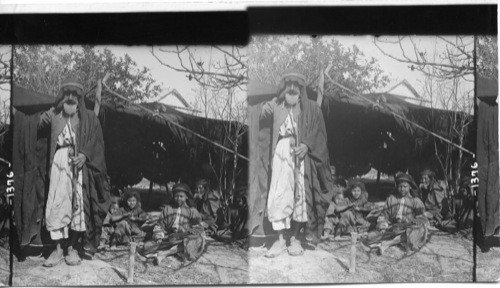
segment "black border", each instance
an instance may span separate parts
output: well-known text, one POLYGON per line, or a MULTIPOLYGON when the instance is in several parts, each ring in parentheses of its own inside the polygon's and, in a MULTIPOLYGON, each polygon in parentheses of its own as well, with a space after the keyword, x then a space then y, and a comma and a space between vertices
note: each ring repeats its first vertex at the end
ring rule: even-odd
POLYGON ((364 6, 322 7, 300 8, 296 7, 280 8, 252 8, 248 9, 251 33, 262 34, 328 34, 349 35, 353 34, 392 35, 412 34, 427 35, 448 35, 497 34, 497 5, 437 5, 435 6, 380 6, 372 7, 364 6))
POLYGON ((251 7, 244 11, 222 12, 178 12, 63 14, 0 14, 0 44, 121 44, 128 45, 217 44, 246 45, 251 34, 294 34, 317 35, 327 34, 348 35, 356 34, 385 35, 403 35, 407 34, 428 35, 461 35, 497 34, 497 5, 438 5, 434 6, 339 6, 317 7, 251 7))
POLYGON ((8 44, 110 44, 143 45, 194 44, 246 44, 248 40, 248 18, 246 12, 204 12, 170 13, 157 12, 155 13, 121 13, 83 14, 32 14, 0 15, 0 27, 6 27, 1 29, 0 43, 8 44))

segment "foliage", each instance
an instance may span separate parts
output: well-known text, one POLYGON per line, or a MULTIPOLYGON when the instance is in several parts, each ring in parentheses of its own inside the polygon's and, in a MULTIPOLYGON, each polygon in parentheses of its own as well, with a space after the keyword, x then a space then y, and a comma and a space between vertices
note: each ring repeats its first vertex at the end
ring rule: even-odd
POLYGON ((478 75, 480 75, 486 78, 494 79, 498 79, 498 38, 495 36, 477 36, 476 48, 477 58, 477 65, 476 67, 478 75))
MULTIPOLYGON (((327 74, 335 81, 349 88, 362 93, 368 93, 384 87, 388 84, 389 78, 383 72, 374 58, 367 59, 359 48, 355 45, 346 48, 337 40, 333 37, 321 37, 313 38, 297 36, 253 36, 250 44, 249 75, 250 79, 255 79, 265 83, 277 85, 282 74, 288 69, 297 69, 306 76, 308 84, 312 84, 318 78, 320 71, 325 69, 329 63, 332 65, 327 74)), ((332 90, 334 95, 341 92, 338 87, 332 85, 329 81, 325 81, 324 91, 332 90)))
MULTIPOLYGON (((11 46, 0 46, 0 86, 4 84, 6 84, 10 83, 10 76, 11 50, 11 46)), ((5 88, 1 87, 0 88, 0 89, 5 90, 5 88)))
POLYGON ((39 45, 22 45, 14 47, 14 82, 23 87, 51 95, 57 95, 61 81, 68 76, 74 76, 83 82, 84 90, 88 91, 95 87, 98 80, 103 78, 106 73, 111 72, 110 76, 106 83, 114 91, 130 99, 139 101, 151 97, 157 96, 160 91, 160 87, 152 77, 147 67, 139 68, 127 53, 124 57, 117 57, 108 49, 99 50, 92 46, 61 46, 39 45))

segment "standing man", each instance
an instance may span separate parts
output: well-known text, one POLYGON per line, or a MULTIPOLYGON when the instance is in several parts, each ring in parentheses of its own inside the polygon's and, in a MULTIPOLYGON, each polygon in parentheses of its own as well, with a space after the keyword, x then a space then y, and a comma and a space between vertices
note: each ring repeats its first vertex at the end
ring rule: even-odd
POLYGON ((276 257, 286 250, 290 255, 295 256, 303 254, 303 250, 299 236, 300 231, 305 228, 307 240, 314 245, 318 243, 324 225, 325 213, 331 198, 324 194, 333 191, 333 183, 330 171, 326 131, 324 121, 320 107, 307 97, 305 78, 302 74, 292 71, 283 75, 278 90, 277 97, 263 105, 261 119, 268 117, 273 117, 271 145, 271 179, 267 203, 267 216, 279 238, 267 252, 266 257, 276 257), (286 247, 285 231, 291 229, 290 247, 286 247))
POLYGON ((50 181, 45 213, 45 225, 51 237, 56 243, 56 248, 45 262, 44 266, 51 267, 57 265, 64 259, 68 265, 79 265, 81 260, 75 246, 80 242, 85 245, 84 249, 88 252, 94 251, 98 244, 102 223, 110 203, 109 185, 106 171, 103 136, 100 124, 94 112, 86 109, 84 100, 83 85, 73 77, 62 82, 60 93, 56 101, 56 106, 41 115, 39 128, 50 125, 51 133, 49 148, 50 152, 50 181), (67 246, 67 254, 64 258, 64 250, 67 246))

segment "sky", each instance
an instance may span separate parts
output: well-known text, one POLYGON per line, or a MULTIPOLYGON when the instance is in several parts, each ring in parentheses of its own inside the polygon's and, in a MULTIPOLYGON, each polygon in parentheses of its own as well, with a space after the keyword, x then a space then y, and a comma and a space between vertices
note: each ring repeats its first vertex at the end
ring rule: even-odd
MULTIPOLYGON (((148 67, 152 76, 161 86, 162 90, 161 95, 175 89, 185 98, 188 103, 193 104, 196 98, 196 90, 198 86, 195 80, 189 80, 186 73, 177 72, 163 65, 155 58, 151 52, 152 46, 99 46, 98 49, 102 49, 107 48, 113 52, 116 56, 121 57, 127 54, 136 62, 139 67, 148 67)), ((196 46, 194 49, 196 59, 208 63, 212 53, 212 61, 216 61, 221 58, 221 53, 213 50, 210 46, 196 46)), ((164 46, 162 47, 153 47, 156 55, 164 62, 175 67, 180 67, 180 63, 177 55, 162 52, 158 49, 165 49, 172 50, 176 46, 164 46)), ((241 102, 245 99, 245 92, 237 89, 236 96, 241 102)), ((224 45, 220 48, 227 48, 224 45)))
MULTIPOLYGON (((158 60, 150 53, 151 47, 141 46, 130 47, 122 46, 106 46, 118 56, 122 56, 126 53, 134 59, 140 67, 145 66, 149 68, 153 77, 162 85, 163 89, 162 93, 165 93, 171 89, 175 88, 182 94, 191 105, 195 98, 195 94, 196 82, 188 80, 185 73, 176 72, 160 64, 158 60)), ((355 45, 364 53, 366 57, 374 57, 384 72, 389 75, 391 81, 383 90, 387 91, 401 81, 406 79, 419 93, 422 93, 425 76, 421 72, 416 70, 412 71, 407 63, 401 63, 385 55, 374 45, 372 36, 332 36, 336 39, 343 45, 347 47, 351 47, 355 45)), ((445 47, 442 41, 433 36, 415 37, 415 41, 420 49, 425 50, 429 55, 433 50, 442 51, 445 47)), ((387 53, 396 56, 401 56, 399 45, 384 44, 378 44, 387 53)), ((210 47, 206 46, 200 46, 196 48, 198 56, 203 59, 208 59, 210 54, 210 47)), ((179 66, 179 61, 176 56, 163 53, 162 60, 174 66, 179 66)), ((473 89, 473 82, 464 82, 464 85, 470 89, 473 89)), ((382 37, 382 40, 394 40, 394 37, 382 37)), ((405 51, 411 51, 410 48, 406 42, 405 51)), ((244 93, 240 91, 239 97, 244 97, 244 93)), ((172 47, 162 47, 165 48, 174 48, 172 47)))
MULTIPOLYGON (((186 73, 178 72, 162 65, 151 53, 152 46, 98 46, 95 48, 100 49, 108 48, 118 57, 122 57, 127 53, 141 68, 144 66, 150 69, 151 76, 161 85, 162 89, 161 96, 172 89, 176 89, 185 98, 187 102, 193 105, 195 101, 197 84, 194 80, 190 81, 187 77, 186 73)), ((349 47, 355 45, 364 53, 366 57, 374 57, 384 72, 389 75, 391 81, 384 90, 386 91, 401 81, 405 79, 420 93, 422 92, 423 83, 425 78, 423 74, 416 70, 412 71, 408 66, 408 64, 399 62, 385 55, 374 45, 372 36, 332 36, 336 39, 344 46, 349 47)), ((415 37, 416 42, 420 49, 426 50, 430 54, 434 50, 441 51, 445 48, 442 41, 433 36, 415 37)), ((194 48, 196 52, 196 57, 207 63, 211 60, 214 61, 221 58, 221 54, 214 50, 209 46, 198 46, 194 48)), ((158 48, 164 48, 171 49, 175 46, 169 46, 165 47, 153 47, 163 61, 177 67, 180 65, 176 55, 159 52, 158 48)), ((400 49, 398 45, 380 44, 386 53, 397 56, 401 55, 400 49)), ((245 91, 237 91, 236 97, 240 102, 245 99, 245 91)), ((0 98, 2 101, 9 98, 9 93, 4 91, 0 91, 0 98)), ((463 83, 471 90, 473 87, 473 82, 463 83)), ((394 37, 382 37, 382 40, 394 40, 394 37)), ((6 49, 10 46, 2 46, 0 49, 6 49)), ((404 47, 408 51, 412 51, 410 47, 404 47)))

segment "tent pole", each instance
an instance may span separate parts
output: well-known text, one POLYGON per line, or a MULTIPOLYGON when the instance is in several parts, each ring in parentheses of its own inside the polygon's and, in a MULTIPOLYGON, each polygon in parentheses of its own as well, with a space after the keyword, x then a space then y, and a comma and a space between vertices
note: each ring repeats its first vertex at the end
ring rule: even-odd
POLYGON ((380 183, 381 171, 379 170, 377 170, 377 174, 376 187, 377 193, 379 192, 380 188, 380 183))
POLYGON ((150 180, 149 194, 150 193, 151 195, 153 188, 154 184, 153 181, 150 180))

